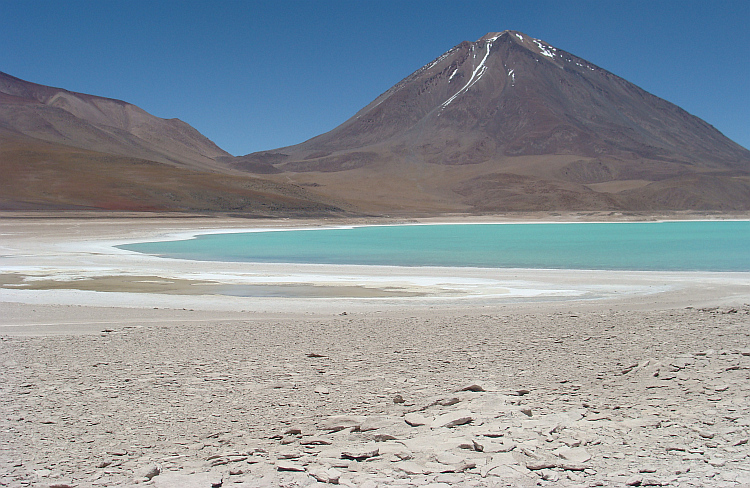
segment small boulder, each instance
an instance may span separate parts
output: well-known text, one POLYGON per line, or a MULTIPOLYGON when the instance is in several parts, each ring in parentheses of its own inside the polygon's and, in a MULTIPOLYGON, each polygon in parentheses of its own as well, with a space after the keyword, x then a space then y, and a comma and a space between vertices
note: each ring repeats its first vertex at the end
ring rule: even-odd
POLYGON ((151 464, 138 469, 135 473, 136 478, 145 478, 149 480, 157 476, 161 473, 161 467, 157 464, 151 464))

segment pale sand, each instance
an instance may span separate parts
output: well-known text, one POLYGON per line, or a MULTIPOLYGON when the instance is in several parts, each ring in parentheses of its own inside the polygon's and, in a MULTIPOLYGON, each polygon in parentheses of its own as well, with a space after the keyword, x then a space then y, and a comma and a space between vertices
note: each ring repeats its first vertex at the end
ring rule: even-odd
MULTIPOLYGON (((651 476, 675 486, 734 486, 750 477, 746 439, 749 429, 747 354, 750 332, 750 274, 415 268, 194 262, 156 258, 114 249, 114 244, 217 230, 342 224, 341 222, 162 219, 7 219, 0 221, 0 354, 2 366, 0 445, 11 446, 0 452, 0 486, 49 485, 59 482, 106 486, 132 482, 136 469, 155 462, 165 471, 151 482, 165 486, 212 486, 197 478, 169 485, 169 473, 213 472, 229 486, 308 484, 317 469, 338 469, 342 484, 382 483, 406 486, 440 482, 490 487, 505 481, 523 485, 555 479, 559 485, 621 484, 633 477, 651 476), (384 454, 371 463, 331 461, 320 447, 304 447, 294 435, 284 443, 269 438, 294 424, 313 435, 325 415, 353 414, 396 418, 383 428, 397 440, 377 443, 384 454), (461 394, 457 405, 420 410, 431 419, 464 407, 475 417, 472 423, 454 429, 412 430, 399 417, 476 380, 493 392, 461 394), (493 439, 476 430, 500 421, 515 458, 492 459, 491 455, 448 446, 453 438, 493 439), (541 470, 526 469, 532 460, 560 459, 559 447, 582 445, 593 458, 585 462, 588 473, 559 466, 541 470), (476 464, 452 480, 434 472, 438 454, 445 461, 455 454, 476 464), (396 441, 427 474, 407 474, 392 453, 396 441), (611 424, 645 417, 664 421, 653 433, 611 424), (307 472, 293 474, 277 471, 279 461, 289 450, 307 472), (541 432, 552 414, 569 416, 566 432, 541 432), (252 459, 217 464, 210 456, 249 453, 252 459), (532 405, 542 424, 528 425, 519 407, 532 405), (280 293, 286 297, 228 296, 242 288, 252 295, 280 293), (521 387, 532 391, 518 401, 506 394, 521 387), (681 442, 685 450, 668 450, 667 442, 681 442), (693 465, 693 472, 675 473, 682 464, 693 465), (603 412, 616 420, 591 422, 603 412), (645 464, 654 466, 657 474, 640 473, 645 464), (621 373, 635 363, 638 376, 621 373), (395 394, 403 394, 406 404, 392 403, 395 394), (503 466, 488 474, 492 461, 503 466)), ((334 447, 359 445, 374 438, 353 433, 332 440, 334 447)))

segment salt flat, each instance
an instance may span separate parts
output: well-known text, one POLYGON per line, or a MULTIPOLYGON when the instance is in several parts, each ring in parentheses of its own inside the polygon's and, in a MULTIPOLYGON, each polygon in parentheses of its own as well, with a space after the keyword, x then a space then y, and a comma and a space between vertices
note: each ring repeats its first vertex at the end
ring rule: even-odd
MULTIPOLYGON (((326 481, 352 486, 531 486, 555 482, 555 486, 670 484, 669 486, 735 486, 750 481, 747 439, 750 437, 750 276, 746 273, 603 272, 603 271, 394 268, 392 267, 200 263, 135 254, 112 248, 114 243, 219 229, 249 228, 248 221, 239 219, 6 219, 0 222, 0 358, 3 360, 0 405, 0 482, 8 486, 122 486, 145 482, 158 486, 305 486, 326 481), (275 290, 284 296, 232 296, 243 289, 246 295, 267 295, 275 290)), ((299 226, 310 222, 263 222, 263 226, 299 226)))

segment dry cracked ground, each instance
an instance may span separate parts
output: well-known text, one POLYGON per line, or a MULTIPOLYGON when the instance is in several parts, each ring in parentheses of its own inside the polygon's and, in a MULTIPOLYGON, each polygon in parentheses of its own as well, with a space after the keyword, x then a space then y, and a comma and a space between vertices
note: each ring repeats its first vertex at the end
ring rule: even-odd
POLYGON ((750 305, 739 308, 580 312, 549 313, 437 314, 408 317, 374 313, 345 315, 313 320, 252 320, 163 327, 150 325, 104 330, 100 334, 38 337, 2 337, 0 344, 0 486, 78 487, 121 486, 194 487, 321 486, 331 484, 366 487, 609 486, 731 487, 750 484, 750 305))

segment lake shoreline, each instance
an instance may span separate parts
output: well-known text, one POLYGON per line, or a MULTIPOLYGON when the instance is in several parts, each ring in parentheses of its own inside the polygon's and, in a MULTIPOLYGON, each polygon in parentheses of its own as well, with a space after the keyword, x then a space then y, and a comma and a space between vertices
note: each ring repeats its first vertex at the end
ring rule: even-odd
POLYGON ((220 232, 204 231, 174 234, 154 240, 116 245, 118 249, 167 258, 212 262, 228 262, 383 266, 428 268, 433 267, 504 269, 666 271, 750 272, 750 220, 681 220, 676 221, 620 222, 491 222, 370 224, 311 227, 260 227, 252 229, 227 229, 220 232))
POLYGON ((563 487, 660 483, 678 487, 737 486, 750 480, 744 467, 750 455, 746 371, 750 368, 747 332, 750 325, 750 273, 568 271, 564 270, 412 268, 195 262, 151 257, 112 248, 113 243, 181 232, 220 231, 248 223, 241 219, 0 219, 0 272, 7 286, 0 285, 0 408, 0 471, 8 485, 138 487, 158 467, 152 486, 305 486, 325 476, 343 486, 381 485, 408 488, 423 485, 489 487, 508 482, 524 487, 551 482, 563 487), (240 297, 209 293, 205 287, 249 284, 337 287, 430 292, 430 296, 348 297, 240 297), (427 425, 413 426, 403 419, 416 413, 427 425), (466 422, 449 427, 439 423, 456 415, 466 422), (342 453, 374 453, 378 455, 351 460, 342 453), (26 276, 41 289, 18 288, 26 276), (340 430, 325 427, 342 420, 350 423, 340 430))
MULTIPOLYGON (((164 258, 116 249, 114 245, 198 232, 214 233, 237 230, 237 219, 186 221, 154 219, 116 220, 67 219, 15 222, 4 221, 0 227, 3 238, 5 255, 0 262, 0 300, 33 304, 102 306, 115 305, 142 308, 160 306, 180 309, 190 302, 193 308, 227 311, 248 308, 267 312, 303 308, 325 310, 362 307, 396 309, 415 306, 464 307, 530 302, 589 301, 633 303, 644 299, 692 301, 695 294, 703 301, 746 295, 750 280, 750 272, 656 272, 544 269, 408 267, 349 265, 206 262, 164 258), (260 287, 292 287, 291 292, 307 287, 305 293, 276 296, 236 296, 241 286, 260 287), (310 287, 316 292, 309 296, 310 287)), ((283 220, 274 222, 280 229, 297 224, 283 220)), ((322 228, 329 222, 304 222, 322 228)))

